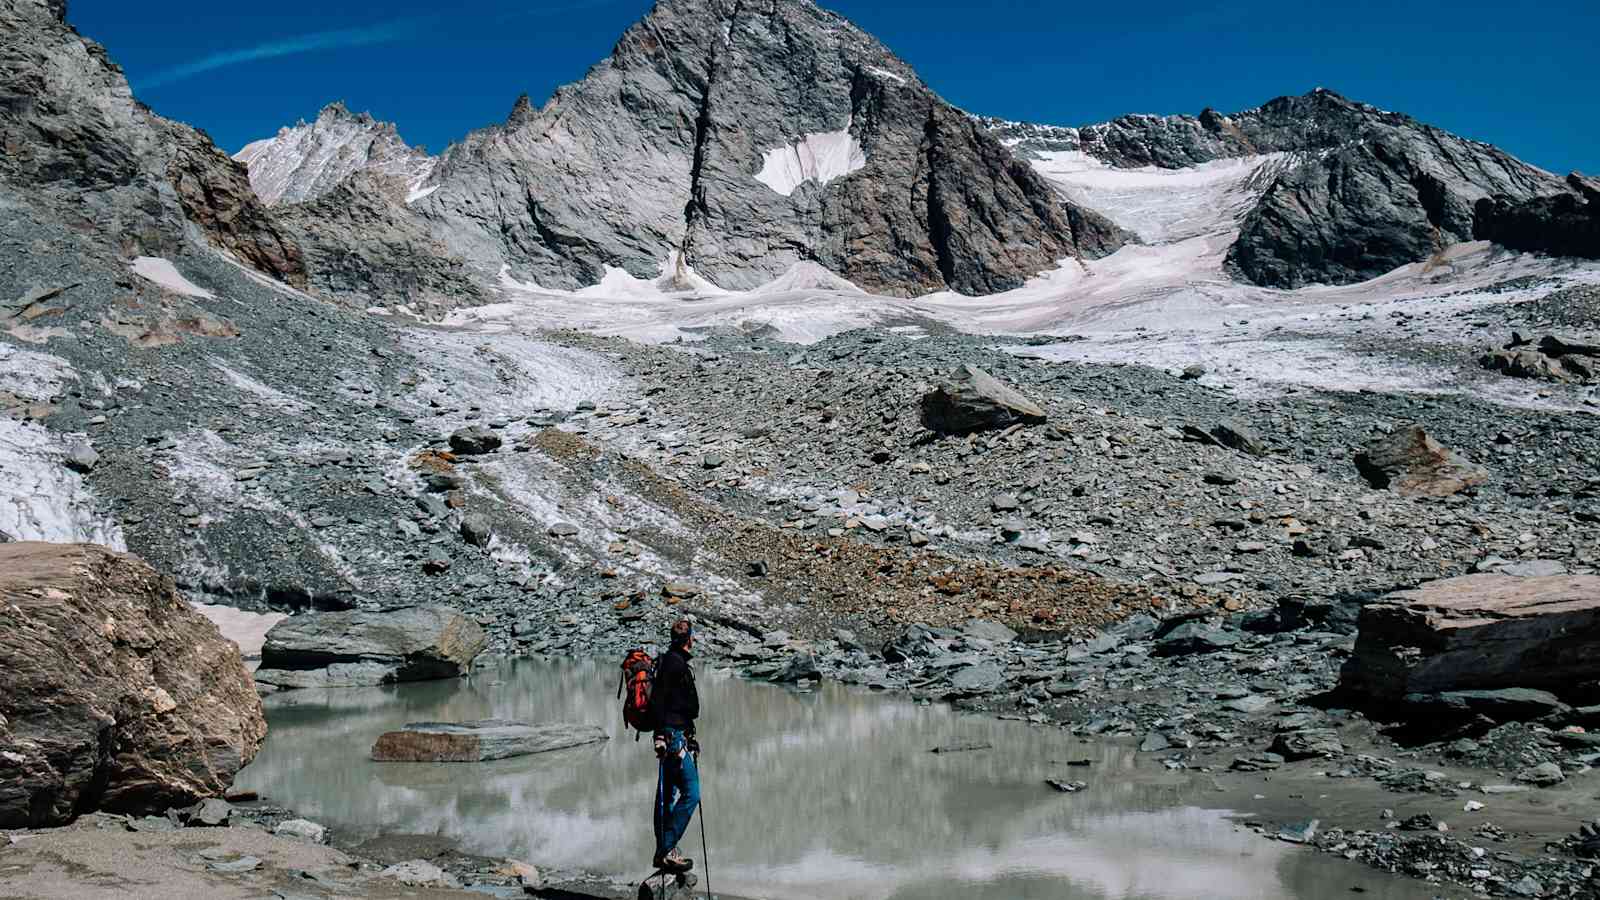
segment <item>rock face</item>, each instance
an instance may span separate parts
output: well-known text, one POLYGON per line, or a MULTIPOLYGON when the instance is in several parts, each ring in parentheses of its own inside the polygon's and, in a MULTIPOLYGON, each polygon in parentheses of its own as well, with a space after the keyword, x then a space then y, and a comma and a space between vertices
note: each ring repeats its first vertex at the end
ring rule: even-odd
POLYGON ((439 189, 414 205, 453 251, 494 271, 504 263, 517 278, 560 289, 595 284, 611 266, 692 286, 691 270, 727 289, 751 288, 778 277, 797 263, 816 262, 865 288, 903 296, 948 288, 976 295, 1008 289, 1066 257, 1101 255, 1122 245, 1126 236, 1100 216, 1072 205, 975 122, 934 95, 905 63, 846 20, 805 0, 761 5, 723 0, 661 0, 581 82, 560 89, 540 111, 521 101, 508 122, 474 134, 442 155, 434 180, 439 189))
POLYGON ((340 101, 324 108, 315 121, 281 129, 275 137, 251 143, 233 157, 248 167, 250 183, 256 194, 269 206, 304 203, 326 197, 356 173, 369 173, 398 184, 398 198, 403 204, 421 193, 436 161, 423 150, 411 148, 400 138, 394 124, 379 122, 367 113, 354 114, 340 101))
POLYGON ((1489 472, 1445 448, 1419 427, 1412 426, 1378 442, 1356 457, 1357 468, 1374 487, 1393 490, 1407 496, 1443 498, 1489 481, 1489 472))
POLYGON ((303 251, 310 288, 360 308, 406 305, 428 318, 457 307, 488 302, 471 268, 431 235, 422 221, 408 212, 403 203, 409 189, 406 181, 373 169, 361 169, 311 202, 276 207, 276 216, 303 251))
MULTIPOLYGON (((1395 701, 1407 696, 1518 688, 1549 691, 1558 697, 1600 677, 1600 578, 1589 576, 1519 578, 1495 575, 1479 575, 1433 582, 1411 591, 1397 593, 1362 609, 1356 650, 1342 672, 1341 688, 1380 701, 1395 701)), ((1451 702, 1466 704, 1474 698, 1464 695, 1451 702)))
POLYGON ((1280 153, 1295 154, 1240 223, 1240 234, 1228 253, 1228 265, 1239 276, 1265 287, 1294 288, 1317 282, 1339 284, 1368 280, 1406 264, 1424 261, 1452 243, 1474 239, 1477 202, 1502 195, 1512 204, 1561 191, 1559 180, 1490 146, 1462 138, 1407 117, 1346 99, 1335 92, 1320 89, 1303 96, 1281 97, 1252 110, 1226 115, 1208 108, 1198 116, 1131 116, 1077 130, 984 120, 985 124, 1025 153, 1058 150, 1078 150, 1113 166, 1179 168, 1217 160, 1280 153))
POLYGON ((279 229, 249 187, 243 167, 226 158, 200 131, 155 115, 134 99, 124 76, 101 47, 80 37, 63 21, 64 5, 36 0, 8 0, 0 5, 0 148, 0 191, 7 203, 31 209, 39 218, 93 237, 88 253, 163 256, 182 250, 186 222, 194 224, 213 243, 264 272, 298 286, 306 284, 299 251, 279 229))
POLYGON ((965 364, 921 399, 923 423, 932 431, 949 434, 966 434, 978 431, 1008 427, 1017 423, 1036 424, 1046 421, 1046 413, 1036 404, 1018 392, 1004 385, 984 370, 965 364))
POLYGON ((1475 236, 1481 240, 1489 240, 1512 249, 1594 259, 1600 258, 1600 181, 1573 173, 1566 179, 1571 192, 1533 198, 1498 196, 1479 200, 1475 208, 1475 236))
POLYGON ((0 545, 0 828, 56 826, 96 808, 142 815, 190 804, 225 793, 236 773, 253 759, 266 731, 262 707, 237 649, 178 595, 172 583, 138 559, 91 545, 11 543, 0 545))
POLYGON ((282 688, 348 687, 457 677, 466 673, 487 642, 481 627, 452 608, 433 606, 416 606, 377 612, 355 611, 296 616, 280 623, 268 633, 256 680, 282 688))
POLYGON ((462 724, 428 723, 409 724, 404 729, 382 735, 373 747, 372 758, 379 762, 477 762, 510 758, 560 750, 609 740, 609 735, 599 726, 552 723, 535 725, 503 720, 486 720, 462 724))

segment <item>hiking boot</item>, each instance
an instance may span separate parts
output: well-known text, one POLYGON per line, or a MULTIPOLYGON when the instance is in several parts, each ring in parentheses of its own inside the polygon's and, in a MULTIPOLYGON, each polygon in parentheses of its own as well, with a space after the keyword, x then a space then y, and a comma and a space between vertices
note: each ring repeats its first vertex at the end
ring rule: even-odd
POLYGON ((655 858, 654 865, 659 869, 670 872, 687 872, 693 868, 693 861, 683 856, 678 849, 674 848, 666 854, 655 858))

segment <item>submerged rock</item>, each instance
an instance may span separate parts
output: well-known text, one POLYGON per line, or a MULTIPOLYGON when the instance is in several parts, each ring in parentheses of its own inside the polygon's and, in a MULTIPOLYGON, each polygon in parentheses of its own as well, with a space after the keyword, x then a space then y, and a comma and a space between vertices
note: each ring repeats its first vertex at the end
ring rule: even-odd
POLYGON ((408 724, 403 730, 383 734, 373 746, 372 757, 377 762, 477 762, 503 759, 554 751, 609 740, 609 735, 598 726, 556 723, 535 725, 503 720, 485 720, 462 724, 432 723, 408 724))
POLYGON ((266 731, 261 705, 237 647, 178 595, 173 583, 136 558, 91 545, 12 543, 0 545, 0 828, 56 827, 94 809, 140 814, 187 806, 224 794, 238 771, 253 759, 266 731))

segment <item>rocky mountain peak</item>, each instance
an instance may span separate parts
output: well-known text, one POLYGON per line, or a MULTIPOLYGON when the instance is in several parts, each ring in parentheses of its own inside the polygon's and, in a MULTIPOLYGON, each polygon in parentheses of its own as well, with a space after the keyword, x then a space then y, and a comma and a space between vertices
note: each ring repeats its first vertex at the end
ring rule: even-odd
POLYGON ((517 99, 507 120, 507 125, 511 127, 517 127, 533 119, 536 113, 528 93, 523 93, 517 99))
POLYGON ((343 101, 332 102, 321 110, 315 121, 282 129, 275 137, 246 145, 234 158, 248 166, 252 188, 269 205, 307 202, 325 196, 356 172, 370 170, 403 180, 408 186, 407 197, 418 194, 433 169, 434 161, 423 149, 407 146, 392 123, 380 122, 368 113, 352 113, 343 101))
POLYGON ((542 111, 519 107, 507 126, 479 131, 446 153, 439 164, 437 193, 416 206, 452 250, 488 266, 508 265, 519 278, 562 289, 596 283, 613 266, 652 279, 673 258, 724 288, 749 288, 774 279, 799 262, 815 262, 864 287, 903 295, 950 288, 976 294, 1004 290, 1072 255, 1097 255, 1119 246, 1125 237, 1101 217, 1072 205, 989 135, 927 89, 908 66, 850 22, 809 2, 748 3, 743 0, 661 0, 583 80, 559 90, 542 111))

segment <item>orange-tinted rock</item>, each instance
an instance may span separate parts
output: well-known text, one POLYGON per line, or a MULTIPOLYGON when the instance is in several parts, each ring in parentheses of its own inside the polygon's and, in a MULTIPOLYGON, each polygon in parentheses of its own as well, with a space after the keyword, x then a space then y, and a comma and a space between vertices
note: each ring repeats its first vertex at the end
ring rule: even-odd
POLYGON ((82 813, 98 809, 150 814, 224 795, 237 772, 253 758, 267 730, 260 702, 237 647, 184 601, 170 580, 137 558, 92 545, 16 543, 0 545, 0 828, 36 827, 65 824, 82 813))

